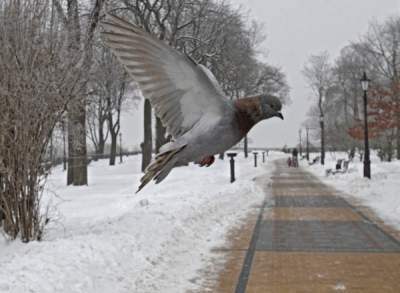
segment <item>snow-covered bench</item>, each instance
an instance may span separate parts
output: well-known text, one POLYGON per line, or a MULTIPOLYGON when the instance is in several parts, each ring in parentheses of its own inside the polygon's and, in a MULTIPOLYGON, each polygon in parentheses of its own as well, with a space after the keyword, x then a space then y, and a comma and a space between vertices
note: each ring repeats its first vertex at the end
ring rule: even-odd
POLYGON ((326 170, 326 176, 328 176, 331 174, 343 173, 347 173, 349 166, 350 161, 349 160, 339 159, 337 162, 334 170, 331 168, 326 170))
POLYGON ((320 157, 319 156, 315 157, 312 161, 313 162, 309 162, 309 164, 310 166, 315 164, 316 163, 320 160, 320 157))

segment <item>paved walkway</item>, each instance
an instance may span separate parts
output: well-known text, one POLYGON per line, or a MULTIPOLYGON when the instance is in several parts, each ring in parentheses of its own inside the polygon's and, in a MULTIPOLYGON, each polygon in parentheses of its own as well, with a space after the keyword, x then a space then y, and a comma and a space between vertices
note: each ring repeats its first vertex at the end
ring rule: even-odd
POLYGON ((338 196, 338 192, 321 183, 318 179, 301 169, 287 168, 284 161, 276 161, 277 167, 272 180, 273 199, 266 200, 264 205, 256 210, 244 227, 232 234, 233 244, 228 250, 228 261, 218 279, 218 286, 210 291, 221 293, 226 292, 255 292, 259 293, 312 292, 320 293, 327 292, 395 292, 400 293, 400 242, 386 229, 373 221, 358 209, 354 208, 349 202, 338 196))

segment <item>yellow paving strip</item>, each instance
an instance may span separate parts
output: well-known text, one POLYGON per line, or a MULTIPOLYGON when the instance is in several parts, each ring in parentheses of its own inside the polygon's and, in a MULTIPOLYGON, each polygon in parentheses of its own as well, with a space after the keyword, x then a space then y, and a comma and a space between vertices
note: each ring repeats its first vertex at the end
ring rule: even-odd
POLYGON ((248 215, 246 219, 239 228, 234 229, 228 233, 226 246, 213 248, 213 252, 217 254, 216 258, 207 271, 202 274, 205 276, 205 281, 201 290, 192 292, 195 293, 211 292, 226 293, 234 292, 237 284, 245 256, 249 247, 255 225, 257 221, 258 214, 260 207, 255 207, 253 212, 248 215), (217 267, 221 267, 220 274, 217 276, 213 273, 217 267), (219 262, 221 258, 225 262, 221 265, 219 262))
POLYGON ((214 279, 214 283, 209 290, 206 290, 202 292, 208 292, 229 293, 234 292, 238 281, 244 259, 246 255, 246 251, 232 250, 226 257, 227 259, 224 268, 216 279, 214 279))

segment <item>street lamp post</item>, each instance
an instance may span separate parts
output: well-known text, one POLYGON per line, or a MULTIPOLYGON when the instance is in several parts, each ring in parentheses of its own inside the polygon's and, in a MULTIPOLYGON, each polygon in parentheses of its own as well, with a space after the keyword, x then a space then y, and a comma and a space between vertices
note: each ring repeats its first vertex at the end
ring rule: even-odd
POLYGON ((369 85, 369 81, 370 81, 367 77, 366 72, 364 72, 361 81, 362 88, 364 92, 364 140, 365 144, 364 157, 364 177, 371 179, 370 156, 369 144, 368 129, 368 123, 367 102, 367 93, 369 85))
POLYGON ((120 146, 119 150, 120 156, 120 163, 123 163, 123 160, 122 155, 123 157, 122 150, 122 134, 120 131, 119 135, 120 141, 120 146))
POLYGON ((66 128, 65 121, 64 118, 61 122, 62 131, 63 139, 63 170, 65 171, 67 168, 67 163, 66 146, 66 128))
POLYGON ((306 156, 308 162, 310 158, 309 157, 309 127, 306 127, 306 156))
POLYGON ((320 118, 320 122, 321 136, 321 160, 320 158, 321 165, 324 165, 325 161, 325 135, 324 120, 324 116, 321 112, 320 118))
POLYGON ((299 149, 300 157, 302 157, 302 130, 300 127, 299 132, 299 149))

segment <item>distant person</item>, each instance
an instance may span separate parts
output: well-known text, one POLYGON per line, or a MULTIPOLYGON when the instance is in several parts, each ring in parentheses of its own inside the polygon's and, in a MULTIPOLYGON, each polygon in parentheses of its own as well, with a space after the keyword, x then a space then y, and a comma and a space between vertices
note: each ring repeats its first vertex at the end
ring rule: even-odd
POLYGON ((291 167, 292 165, 292 161, 291 157, 288 157, 287 162, 288 167, 291 167))
POLYGON ((355 157, 355 153, 356 151, 354 147, 352 148, 351 149, 349 153, 349 161, 353 161, 354 157, 355 157))
POLYGON ((298 167, 298 152, 297 148, 294 148, 292 152, 292 164, 294 167, 298 167))

